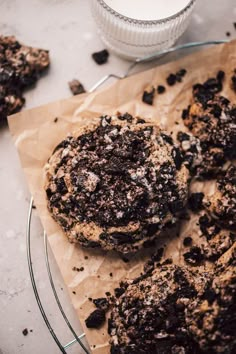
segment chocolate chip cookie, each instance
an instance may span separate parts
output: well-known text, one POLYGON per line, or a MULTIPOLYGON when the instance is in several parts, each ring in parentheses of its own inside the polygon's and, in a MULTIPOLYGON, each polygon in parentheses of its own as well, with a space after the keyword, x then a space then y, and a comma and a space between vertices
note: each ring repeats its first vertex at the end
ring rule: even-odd
POLYGON ((186 309, 195 297, 203 292, 207 278, 204 274, 200 275, 192 272, 185 267, 180 267, 176 265, 161 265, 153 270, 151 273, 146 273, 142 276, 134 280, 124 284, 124 293, 115 301, 109 321, 108 330, 111 337, 111 353, 124 354, 135 354, 139 353, 148 354, 158 354, 182 353, 189 354, 198 352, 198 344, 192 340, 191 336, 188 331, 185 319, 185 313, 186 309))
POLYGON ((24 89, 36 83, 39 76, 49 65, 49 53, 45 50, 33 48, 19 43, 14 36, 5 37, 0 35, 0 120, 5 119, 9 115, 15 113, 21 109, 25 101, 23 94, 24 89))
POLYGON ((45 186, 49 209, 54 219, 60 224, 70 241, 77 242, 86 247, 100 247, 107 250, 116 250, 124 253, 137 251, 148 242, 158 236, 168 223, 172 223, 176 221, 186 202, 188 185, 188 171, 182 163, 182 157, 178 148, 173 142, 171 137, 154 124, 139 118, 134 118, 127 113, 122 115, 101 117, 96 124, 88 126, 78 133, 67 137, 55 149, 46 166, 46 182, 45 186))

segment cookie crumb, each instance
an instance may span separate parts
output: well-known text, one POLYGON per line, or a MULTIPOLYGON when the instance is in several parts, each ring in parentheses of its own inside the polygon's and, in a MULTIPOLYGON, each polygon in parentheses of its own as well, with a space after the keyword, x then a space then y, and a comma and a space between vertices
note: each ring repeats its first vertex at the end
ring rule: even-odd
POLYGON ((144 90, 143 94, 142 99, 143 102, 149 105, 153 105, 154 96, 155 90, 153 86, 149 87, 148 87, 144 90))
POLYGON ((57 116, 54 120, 54 123, 57 123, 58 119, 57 116))
POLYGON ((191 265, 198 265, 203 261, 204 257, 204 256, 200 247, 196 246, 192 246, 189 251, 183 254, 185 262, 189 263, 191 265))
POLYGON ((109 308, 109 303, 107 299, 108 298, 96 298, 98 299, 94 299, 93 302, 96 307, 105 311, 107 311, 109 308))
POLYGON ((164 93, 166 90, 165 86, 161 85, 158 85, 157 88, 157 93, 160 94, 164 93))
POLYGON ((192 238, 189 236, 188 236, 184 238, 183 243, 184 246, 187 247, 192 245, 192 238))
POLYGON ((169 86, 173 86, 176 82, 176 75, 172 73, 166 78, 167 83, 169 86))
POLYGON ((195 212, 199 211, 203 209, 203 205, 202 202, 204 197, 204 193, 200 192, 196 192, 198 193, 192 193, 190 196, 188 201, 190 209, 194 212, 195 212))
POLYGON ((26 327, 22 332, 23 335, 26 336, 28 335, 28 329, 26 327))
POLYGON ((97 64, 100 65, 104 64, 108 61, 109 53, 105 48, 104 50, 97 52, 93 53, 92 56, 92 57, 97 64))
POLYGON ((232 35, 231 34, 228 30, 226 33, 227 38, 228 37, 232 35))
POLYGON ((68 83, 70 89, 74 96, 75 95, 81 94, 86 92, 86 89, 85 91, 84 87, 79 80, 75 79, 74 79, 68 83))
POLYGON ((105 321, 105 311, 101 309, 97 309, 90 313, 90 314, 85 321, 86 327, 89 328, 99 328, 105 321))
POLYGON ((76 291, 72 291, 73 294, 76 294, 76 291))

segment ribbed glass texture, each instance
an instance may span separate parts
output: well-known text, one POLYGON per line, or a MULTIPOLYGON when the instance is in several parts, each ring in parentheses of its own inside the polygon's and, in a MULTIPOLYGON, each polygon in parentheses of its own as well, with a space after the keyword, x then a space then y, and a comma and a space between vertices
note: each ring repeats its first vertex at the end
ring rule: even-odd
POLYGON ((139 58, 144 56, 149 55, 172 46, 183 33, 189 24, 190 16, 197 0, 191 0, 185 8, 176 14, 163 20, 151 21, 145 21, 132 19, 124 16, 111 9, 103 0, 91 0, 92 8, 92 12, 96 23, 99 29, 102 39, 107 46, 116 53, 121 56, 131 59, 139 58))

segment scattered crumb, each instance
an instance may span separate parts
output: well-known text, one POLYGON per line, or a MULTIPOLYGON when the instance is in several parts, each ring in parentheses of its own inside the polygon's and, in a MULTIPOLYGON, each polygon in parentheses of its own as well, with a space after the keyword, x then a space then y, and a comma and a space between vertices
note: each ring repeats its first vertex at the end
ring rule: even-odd
POLYGON ((146 88, 143 93, 142 100, 145 103, 149 105, 152 105, 153 103, 154 98, 155 90, 153 86, 150 86, 146 88))
POLYGON ((76 294, 76 291, 72 291, 73 294, 76 294))
POLYGON ((99 328, 105 321, 105 311, 101 309, 97 309, 90 313, 90 314, 85 321, 86 327, 89 328, 99 328))
POLYGON ((87 260, 88 258, 88 256, 86 256, 83 258, 87 260))
POLYGON ((105 48, 104 50, 97 52, 93 53, 92 56, 92 57, 97 64, 100 65, 104 64, 108 61, 109 53, 105 48))
POLYGON ((93 301, 93 300, 90 296, 88 299, 89 301, 93 301))
POLYGON ((192 246, 189 251, 183 254, 185 262, 186 262, 192 265, 198 265, 203 261, 204 257, 204 256, 200 247, 196 246, 192 246))
POLYGON ((161 85, 159 85, 158 84, 157 89, 158 94, 161 94, 165 92, 166 90, 165 86, 161 85))
POLYGON ((85 91, 83 84, 82 86, 81 82, 76 79, 73 80, 68 83, 70 89, 74 96, 75 95, 81 94, 86 92, 86 89, 85 91))
POLYGON ((105 292, 106 296, 111 296, 111 293, 109 292, 105 292))
POLYGON ((110 274, 109 274, 111 278, 113 275, 111 272, 110 274))
POLYGON ((57 116, 54 120, 54 122, 55 124, 58 120, 57 116))
POLYGON ((183 243, 184 246, 187 247, 192 245, 192 238, 189 236, 188 236, 184 238, 183 243))
POLYGON ((22 332, 23 335, 26 336, 28 335, 28 329, 26 327, 22 332))
POLYGON ((226 33, 227 38, 228 37, 232 35, 231 34, 228 30, 226 33))

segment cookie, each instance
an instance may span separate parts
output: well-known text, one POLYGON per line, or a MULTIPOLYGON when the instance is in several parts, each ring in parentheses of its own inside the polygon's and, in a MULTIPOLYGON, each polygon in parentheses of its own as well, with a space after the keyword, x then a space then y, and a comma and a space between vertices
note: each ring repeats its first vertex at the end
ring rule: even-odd
POLYGON ((230 165, 226 171, 217 179, 216 186, 217 188, 214 194, 205 198, 204 204, 206 209, 213 219, 215 219, 218 224, 228 229, 236 230, 236 166, 230 165))
POLYGON ((194 137, 200 140, 201 154, 203 158, 204 165, 198 164, 196 170, 197 174, 204 177, 212 177, 221 170, 226 161, 236 158, 236 105, 233 104, 226 98, 218 94, 222 88, 221 76, 217 75, 220 77, 208 79, 204 84, 196 84, 193 88, 193 97, 190 105, 182 116, 184 123, 189 129, 194 137))
POLYGON ((45 50, 29 47, 19 43, 14 36, 5 37, 0 35, 0 120, 4 120, 9 115, 17 112, 21 109, 25 102, 23 95, 23 90, 28 87, 36 83, 39 76, 49 65, 49 53, 45 50))
POLYGON ((45 168, 46 174, 45 188, 48 202, 48 207, 53 217, 63 229, 70 241, 77 242, 86 247, 100 247, 106 250, 114 250, 125 253, 134 252, 143 247, 145 243, 157 237, 167 224, 176 221, 186 202, 188 186, 188 171, 182 163, 182 158, 178 147, 174 145, 172 138, 161 130, 157 125, 139 118, 133 118, 129 113, 112 117, 104 116, 97 120, 97 124, 91 124, 76 134, 69 136, 56 147, 45 168))
POLYGON ((190 303, 186 310, 186 323, 189 331, 193 338, 199 345, 201 352, 211 354, 219 353, 232 354, 236 352, 236 266, 236 243, 231 249, 224 254, 218 261, 214 276, 211 279, 206 286, 204 292, 190 303))
POLYGON ((139 278, 124 284, 125 292, 116 300, 112 310, 108 325, 108 330, 111 337, 111 353, 126 354, 138 354, 136 353, 150 354, 163 353, 161 354, 180 353, 197 353, 198 343, 194 342, 188 332, 185 319, 185 313, 186 309, 196 295, 201 294, 204 290, 206 279, 204 275, 196 277, 196 273, 193 273, 185 267, 181 267, 174 265, 163 265, 156 268, 150 273, 146 273, 139 278))

